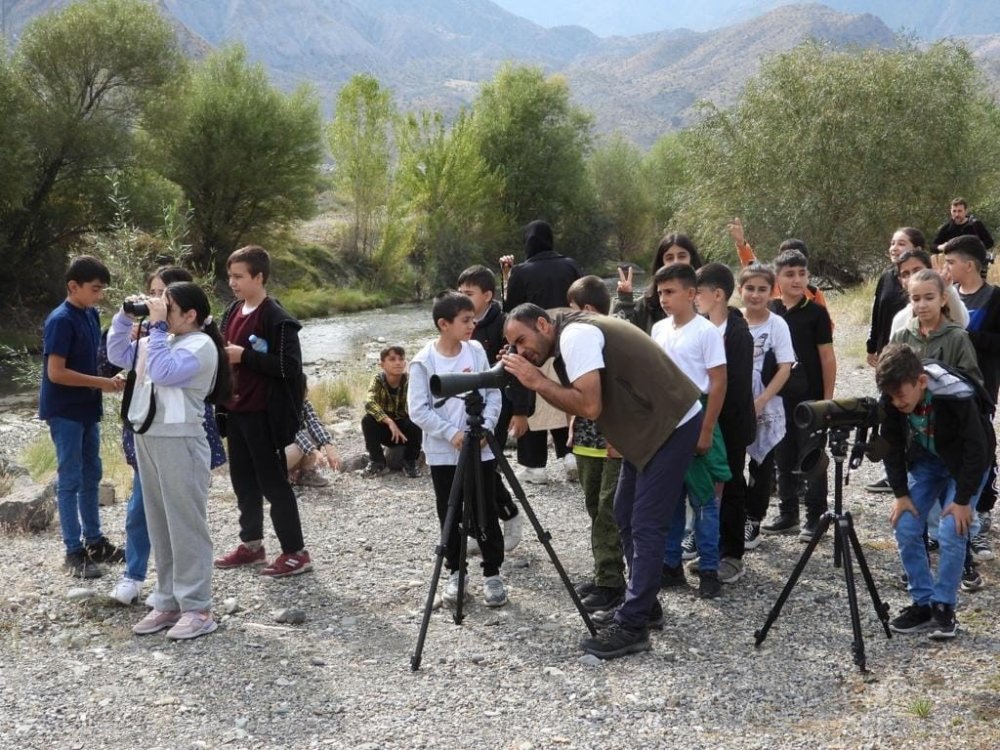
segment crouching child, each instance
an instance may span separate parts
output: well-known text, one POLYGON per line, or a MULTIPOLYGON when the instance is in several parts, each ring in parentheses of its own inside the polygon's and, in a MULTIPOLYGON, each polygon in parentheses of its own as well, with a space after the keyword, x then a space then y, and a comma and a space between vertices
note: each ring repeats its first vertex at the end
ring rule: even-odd
POLYGON ((984 427, 983 393, 977 383, 957 371, 930 360, 922 361, 909 346, 891 343, 881 352, 875 373, 886 414, 881 433, 890 446, 883 463, 895 498, 890 517, 913 603, 889 624, 896 633, 927 633, 932 640, 953 639, 958 629, 955 610, 972 516, 995 449, 995 441, 984 427), (939 559, 937 571, 931 570, 923 535, 928 513, 939 497, 942 507, 939 530, 939 559))

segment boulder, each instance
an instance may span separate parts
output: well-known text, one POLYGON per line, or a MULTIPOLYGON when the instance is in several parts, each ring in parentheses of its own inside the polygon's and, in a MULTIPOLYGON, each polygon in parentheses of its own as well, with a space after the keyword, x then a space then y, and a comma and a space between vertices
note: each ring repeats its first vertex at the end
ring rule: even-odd
POLYGON ((25 482, 16 484, 8 495, 0 499, 0 529, 11 532, 35 532, 44 530, 53 522, 56 512, 55 480, 44 486, 25 482))

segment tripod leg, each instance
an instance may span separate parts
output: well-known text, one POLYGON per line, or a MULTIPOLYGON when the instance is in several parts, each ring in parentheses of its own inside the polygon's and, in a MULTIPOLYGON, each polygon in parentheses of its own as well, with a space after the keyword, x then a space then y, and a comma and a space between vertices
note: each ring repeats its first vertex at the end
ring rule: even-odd
POLYGON ((847 529, 847 536, 849 540, 859 567, 865 582, 876 613, 888 638, 893 637, 889 625, 889 605, 881 600, 854 527, 853 518, 850 513, 844 513, 848 520, 847 529))
POLYGON ((847 591, 853 635, 852 649, 854 657, 854 661, 862 673, 867 672, 866 665, 866 658, 855 584, 850 545, 846 543, 850 528, 850 518, 842 515, 837 522, 841 532, 841 537, 846 541, 842 549, 844 574, 847 591))
MULTIPOLYGON (((466 568, 469 529, 479 529, 478 520, 483 517, 483 494, 480 444, 472 432, 467 432, 460 455, 454 483, 463 494, 459 561, 459 569, 464 572, 466 568)), ((464 618, 465 591, 468 575, 459 575, 458 599, 453 617, 456 624, 461 624, 464 618)))
POLYGON ((778 598, 769 613, 764 625, 759 629, 755 631, 755 646, 759 647, 767 636, 769 630, 780 614, 782 608, 809 560, 822 538, 828 530, 831 523, 831 518, 830 514, 824 514, 814 535, 807 545, 778 598))
MULTIPOLYGON (((417 671, 420 667, 423 649, 428 629, 434 601, 450 536, 454 530, 455 522, 459 507, 463 479, 462 468, 461 456, 449 496, 448 506, 439 542, 435 550, 435 564, 424 608, 416 646, 410 662, 412 671, 417 671)), ((464 560, 464 548, 460 557, 460 571, 464 560)), ((463 455, 466 450, 463 445, 463 455)), ((464 593, 460 588, 460 595, 464 593)))
POLYGON ((597 631, 590 617, 551 544, 551 534, 543 528, 527 499, 523 490, 506 458, 500 449, 495 438, 491 433, 487 432, 486 436, 488 444, 496 457, 498 466, 507 480, 536 533, 537 537, 545 549, 552 563, 591 635, 596 635, 597 631))

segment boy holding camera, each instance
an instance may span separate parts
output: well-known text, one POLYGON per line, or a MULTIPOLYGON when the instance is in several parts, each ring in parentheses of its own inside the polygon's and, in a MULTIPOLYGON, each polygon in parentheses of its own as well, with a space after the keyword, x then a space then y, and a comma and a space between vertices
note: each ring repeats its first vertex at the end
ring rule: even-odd
POLYGON ((995 446, 991 431, 984 427, 989 417, 982 412, 979 384, 935 363, 924 364, 909 346, 894 343, 885 347, 876 366, 876 382, 882 397, 886 415, 881 432, 889 447, 884 463, 886 474, 896 499, 890 514, 912 601, 889 625, 895 633, 927 633, 932 640, 954 639, 958 629, 955 610, 975 501, 981 491, 995 446), (923 537, 928 513, 939 498, 942 506, 939 527, 939 561, 936 575, 932 573, 923 537))
MULTIPOLYGON (((432 375, 479 372, 490 370, 490 364, 480 343, 470 340, 475 326, 475 307, 469 297, 454 291, 445 291, 435 298, 432 315, 440 336, 420 349, 411 361, 408 403, 410 418, 423 431, 425 456, 431 473, 439 521, 448 537, 444 564, 450 573, 441 598, 448 605, 457 603, 460 577, 467 574, 460 569, 460 533, 473 532, 482 553, 484 603, 492 608, 507 604, 507 594, 499 571, 504 558, 504 545, 496 507, 494 478, 496 462, 491 450, 484 444, 481 454, 482 504, 472 501, 483 517, 463 520, 461 512, 466 493, 474 493, 476 478, 471 471, 465 471, 462 502, 451 529, 444 529, 451 490, 466 433, 466 412, 463 398, 450 397, 439 407, 429 387, 432 375)), ((485 401, 483 415, 484 429, 492 430, 500 414, 501 398, 499 388, 480 389, 485 401)))

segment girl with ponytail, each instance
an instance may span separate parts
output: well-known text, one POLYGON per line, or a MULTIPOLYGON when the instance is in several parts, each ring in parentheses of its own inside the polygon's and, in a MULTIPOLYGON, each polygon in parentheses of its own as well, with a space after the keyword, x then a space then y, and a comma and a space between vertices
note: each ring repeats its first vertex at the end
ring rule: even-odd
MULTIPOLYGON (((135 449, 148 529, 157 571, 157 583, 151 598, 152 610, 132 628, 137 635, 151 634, 168 628, 168 639, 190 639, 213 632, 217 626, 211 614, 212 545, 207 520, 207 502, 211 473, 211 453, 204 429, 205 401, 226 401, 231 393, 231 374, 219 332, 211 317, 208 300, 203 290, 192 282, 184 281, 169 284, 162 297, 147 298, 149 335, 137 343, 135 384, 127 416, 135 434, 135 449)), ((120 310, 115 316, 108 340, 108 358, 116 364, 128 364, 133 317, 120 310)))

